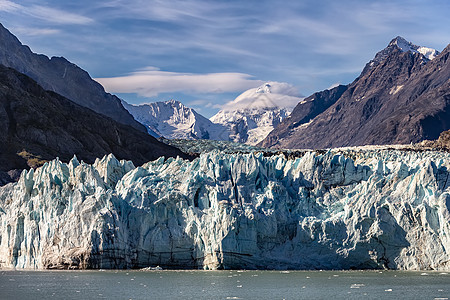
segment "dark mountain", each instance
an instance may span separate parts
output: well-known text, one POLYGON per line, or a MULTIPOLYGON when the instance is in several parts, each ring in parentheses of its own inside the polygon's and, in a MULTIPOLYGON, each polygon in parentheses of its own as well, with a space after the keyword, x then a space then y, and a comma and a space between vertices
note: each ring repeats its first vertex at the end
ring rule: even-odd
POLYGON ((146 133, 145 127, 141 124, 134 120, 130 113, 122 106, 120 99, 115 96, 105 92, 104 88, 90 77, 88 73, 69 61, 62 57, 53 57, 50 59, 46 56, 41 54, 39 55, 32 52, 29 47, 22 45, 20 41, 5 28, 0 23, 0 64, 10 67, 22 73, 27 75, 36 81, 46 90, 53 91, 67 98, 80 105, 91 109, 98 113, 105 115, 119 122, 133 127, 146 133))
POLYGON ((302 103, 298 104, 290 117, 272 132, 261 144, 266 147, 289 148, 322 148, 376 144, 408 144, 426 139, 431 140, 437 139, 442 131, 450 129, 450 87, 449 46, 441 53, 429 48, 416 46, 399 37, 391 41, 387 48, 381 51, 368 63, 359 77, 350 85, 314 94, 310 99, 319 98, 321 102, 332 103, 332 105, 312 119, 304 116, 309 114, 302 110, 302 103))
POLYGON ((285 138, 293 134, 293 130, 303 124, 306 124, 323 112, 336 102, 347 89, 348 87, 343 85, 339 85, 333 89, 317 92, 301 101, 294 109, 288 118, 277 126, 260 144, 265 147, 269 147, 276 144, 280 138, 285 138))
POLYGON ((5 172, 16 169, 23 169, 40 165, 44 162, 58 157, 64 161, 70 160, 74 154, 81 160, 91 163, 97 158, 112 152, 117 158, 131 160, 138 165, 162 156, 174 156, 189 157, 178 149, 160 142, 149 135, 130 126, 119 123, 114 120, 75 103, 60 95, 50 91, 46 91, 29 77, 10 68, 0 65, 0 178, 1 184, 20 173, 11 171, 9 175, 5 172))

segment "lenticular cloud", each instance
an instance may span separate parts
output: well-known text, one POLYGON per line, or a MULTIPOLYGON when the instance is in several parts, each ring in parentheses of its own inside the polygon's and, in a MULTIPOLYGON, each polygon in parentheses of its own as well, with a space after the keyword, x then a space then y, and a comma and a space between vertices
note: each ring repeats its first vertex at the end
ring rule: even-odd
POLYGON ((269 108, 285 108, 291 111, 303 98, 297 88, 287 83, 277 82, 269 82, 256 88, 249 89, 237 97, 236 99, 225 104, 222 110, 227 111, 233 111, 238 109, 269 108))
POLYGON ((154 68, 148 68, 144 70, 132 73, 126 76, 107 78, 96 78, 97 81, 104 86, 107 91, 113 93, 135 93, 144 97, 154 97, 161 93, 176 92, 192 93, 199 94, 216 93, 237 92, 261 85, 263 81, 252 79, 252 75, 241 73, 208 73, 204 74, 184 73, 162 71, 154 68))

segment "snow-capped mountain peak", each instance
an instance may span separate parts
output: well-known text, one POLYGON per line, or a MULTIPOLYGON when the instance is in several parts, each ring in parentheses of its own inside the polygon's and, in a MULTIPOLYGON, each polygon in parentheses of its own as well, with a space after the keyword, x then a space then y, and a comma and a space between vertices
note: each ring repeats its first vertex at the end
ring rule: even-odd
POLYGON ((397 47, 403 52, 421 53, 423 56, 430 60, 434 59, 439 53, 440 52, 436 50, 431 48, 420 46, 415 45, 400 36, 398 36, 390 42, 389 46, 395 46, 397 47))
POLYGON ((302 100, 302 96, 299 92, 297 88, 287 83, 275 82, 268 82, 256 88, 252 88, 242 93, 234 100, 229 102, 222 107, 222 111, 252 110, 263 110, 275 108, 287 108, 288 110, 292 110, 298 102, 302 100))
POLYGON ((408 41, 401 36, 397 36, 397 37, 391 40, 387 47, 377 53, 373 59, 368 63, 362 73, 363 74, 372 69, 382 62, 393 53, 399 50, 402 52, 409 52, 414 54, 418 53, 422 55, 423 59, 422 58, 423 63, 427 63, 429 61, 434 59, 440 52, 434 49, 426 47, 416 45, 408 41))
POLYGON ((392 40, 389 44, 389 46, 396 46, 402 50, 404 52, 410 51, 418 47, 400 36, 398 36, 392 40))
POLYGON ((187 107, 179 101, 173 99, 162 102, 157 102, 140 105, 132 105, 123 101, 124 107, 132 114, 135 119, 147 127, 149 134, 158 137, 162 136, 171 139, 201 139, 228 140, 228 134, 226 130, 223 126, 213 123, 209 120, 201 115, 191 108, 187 107))
POLYGON ((247 144, 254 145, 262 140, 284 119, 288 116, 295 105, 300 102, 303 98, 297 89, 290 84, 277 82, 268 82, 258 87, 250 89, 244 92, 235 99, 226 104, 217 114, 210 118, 212 122, 220 124, 228 128, 230 135, 230 140, 247 144))

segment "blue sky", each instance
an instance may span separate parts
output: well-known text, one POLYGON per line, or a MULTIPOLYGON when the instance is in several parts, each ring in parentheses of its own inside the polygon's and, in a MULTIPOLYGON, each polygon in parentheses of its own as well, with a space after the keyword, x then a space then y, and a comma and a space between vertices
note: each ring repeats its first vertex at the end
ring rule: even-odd
POLYGON ((247 89, 256 87, 267 81, 285 82, 294 86, 305 96, 339 83, 347 84, 357 77, 366 63, 393 38, 399 35, 416 44, 442 50, 450 41, 450 0, 371 1, 359 0, 323 1, 319 0, 307 1, 214 1, 88 0, 70 1, 0 0, 0 22, 35 52, 53 56, 63 56, 89 72, 91 76, 104 83, 107 90, 134 104, 164 100, 174 98, 210 117, 223 105, 247 89))

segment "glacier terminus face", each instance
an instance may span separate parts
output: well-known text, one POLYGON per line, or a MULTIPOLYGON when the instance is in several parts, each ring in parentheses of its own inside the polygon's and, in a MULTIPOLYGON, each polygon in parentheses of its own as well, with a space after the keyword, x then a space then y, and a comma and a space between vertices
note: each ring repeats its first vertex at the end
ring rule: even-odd
POLYGON ((18 182, 0 188, 0 268, 141 268, 159 265, 165 268, 238 269, 357 269, 450 270, 450 209, 449 152, 420 152, 391 149, 337 149, 325 151, 304 151, 274 154, 255 152, 250 154, 209 152, 192 161, 161 158, 138 167, 109 155, 91 165, 72 159, 68 164, 54 160, 35 170, 24 171, 18 182))

